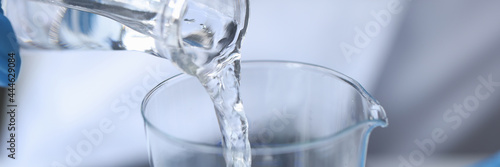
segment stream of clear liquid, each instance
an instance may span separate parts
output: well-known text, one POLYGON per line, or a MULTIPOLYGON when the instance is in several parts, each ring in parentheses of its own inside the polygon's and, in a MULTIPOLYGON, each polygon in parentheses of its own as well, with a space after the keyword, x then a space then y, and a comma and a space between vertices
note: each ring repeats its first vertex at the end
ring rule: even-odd
POLYGON ((217 117, 222 136, 222 143, 227 167, 251 167, 251 154, 250 143, 248 139, 248 122, 244 110, 239 90, 240 82, 240 54, 235 43, 239 35, 238 25, 234 20, 235 19, 222 14, 218 11, 195 3, 190 3, 181 25, 183 30, 182 35, 184 46, 182 55, 172 55, 174 61, 179 67, 185 71, 189 71, 197 77, 212 99, 217 117))
POLYGON ((209 94, 212 99, 217 116, 222 136, 222 143, 224 147, 224 156, 228 167, 251 167, 251 153, 250 144, 248 138, 248 122, 243 107, 239 92, 239 87, 240 61, 236 60, 229 64, 228 64, 219 72, 203 76, 197 76, 209 94))

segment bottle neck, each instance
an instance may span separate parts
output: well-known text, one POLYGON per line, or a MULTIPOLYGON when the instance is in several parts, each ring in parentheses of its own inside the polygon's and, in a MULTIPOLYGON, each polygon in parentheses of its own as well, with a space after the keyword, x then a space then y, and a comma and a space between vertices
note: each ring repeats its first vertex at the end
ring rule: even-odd
POLYGON ((36 1, 45 2, 53 4, 60 6, 74 9, 92 13, 110 18, 127 26, 137 31, 146 35, 153 36, 154 27, 156 23, 156 20, 159 15, 159 13, 168 1, 148 0, 34 0, 36 1))

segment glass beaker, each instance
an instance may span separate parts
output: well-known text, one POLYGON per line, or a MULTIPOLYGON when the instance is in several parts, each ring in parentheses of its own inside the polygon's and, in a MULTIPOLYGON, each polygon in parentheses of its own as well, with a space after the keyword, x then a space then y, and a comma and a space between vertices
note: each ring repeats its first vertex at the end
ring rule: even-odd
MULTIPOLYGON (((293 62, 277 61, 252 61, 242 63, 241 95, 249 123, 249 136, 252 147, 252 167, 311 167, 364 166, 368 139, 369 135, 373 128, 380 126, 387 127, 387 118, 383 109, 376 100, 372 97, 354 80, 342 74, 330 69, 313 65, 293 62)), ((211 100, 196 78, 185 74, 180 74, 162 82, 147 94, 142 104, 142 112, 145 122, 151 166, 160 166, 191 167, 195 166, 216 167, 225 166, 221 144, 221 136, 211 100)))

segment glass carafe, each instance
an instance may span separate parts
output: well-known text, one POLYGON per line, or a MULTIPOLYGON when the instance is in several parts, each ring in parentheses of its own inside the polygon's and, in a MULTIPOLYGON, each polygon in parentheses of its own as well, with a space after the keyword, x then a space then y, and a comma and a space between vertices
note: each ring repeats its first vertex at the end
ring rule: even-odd
POLYGON ((240 43, 245 33, 248 19, 248 0, 219 0, 215 1, 203 0, 72 0, 20 0, 10 1, 4 1, 7 16, 11 20, 21 45, 26 48, 55 49, 95 49, 118 50, 129 50, 145 52, 160 57, 169 59, 182 68, 185 73, 194 74, 199 67, 207 65, 213 65, 217 62, 225 61, 229 55, 220 53, 239 52, 240 43), (209 56, 195 57, 201 53, 209 56))

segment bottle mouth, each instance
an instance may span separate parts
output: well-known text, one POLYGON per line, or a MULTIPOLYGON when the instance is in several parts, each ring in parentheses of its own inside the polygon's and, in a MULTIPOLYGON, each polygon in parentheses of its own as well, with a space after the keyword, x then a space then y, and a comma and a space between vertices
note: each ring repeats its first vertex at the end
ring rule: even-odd
POLYGON ((156 31, 160 40, 156 41, 158 55, 170 60, 180 69, 185 73, 192 75, 197 75, 208 72, 217 71, 221 66, 221 62, 229 62, 235 59, 239 59, 239 54, 242 41, 247 29, 249 13, 248 0, 224 1, 216 2, 200 0, 193 0, 189 1, 183 0, 171 0, 163 9, 157 22, 156 31))
MULTIPOLYGON (((328 143, 342 138, 361 129, 367 134, 369 134, 375 127, 384 127, 388 126, 388 120, 385 111, 378 101, 373 98, 357 81, 337 71, 324 67, 316 65, 298 62, 288 61, 267 61, 257 60, 253 61, 243 61, 242 66, 261 65, 284 66, 298 68, 306 68, 323 71, 343 81, 356 90, 359 95, 367 101, 368 108, 365 111, 365 119, 359 121, 331 135, 308 141, 282 144, 267 144, 261 145, 252 143, 252 155, 258 155, 287 153, 299 150, 321 147, 328 143)), ((178 144, 187 149, 207 153, 218 154, 222 154, 222 146, 219 144, 210 144, 194 142, 178 138, 163 131, 147 118, 146 112, 149 101, 161 87, 177 83, 182 80, 194 77, 186 74, 185 74, 179 74, 167 79, 159 84, 148 93, 144 99, 141 106, 141 112, 146 126, 154 133, 164 139, 178 144)), ((362 135, 362 137, 366 139, 368 135, 362 135)))

